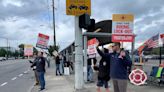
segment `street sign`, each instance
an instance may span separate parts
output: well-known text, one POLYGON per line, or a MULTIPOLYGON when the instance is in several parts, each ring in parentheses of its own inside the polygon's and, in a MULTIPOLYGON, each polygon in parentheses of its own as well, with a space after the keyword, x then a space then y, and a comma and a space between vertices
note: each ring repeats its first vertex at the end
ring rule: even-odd
POLYGON ((112 34, 112 42, 133 42, 134 40, 134 35, 122 35, 116 34, 112 34))
POLYGON ((132 71, 129 76, 130 82, 134 84, 135 85, 139 85, 137 86, 145 84, 146 80, 147 80, 147 76, 143 70, 139 69, 136 69, 132 71))
POLYGON ((97 53, 96 46, 96 45, 98 42, 96 38, 94 38, 88 41, 88 55, 95 56, 97 56, 95 54, 97 53))
POLYGON ((39 33, 38 35, 38 39, 37 42, 36 47, 44 49, 47 49, 47 47, 49 40, 49 36, 44 34, 39 33))
POLYGON ((33 46, 31 45, 24 45, 24 56, 32 56, 33 54, 33 46))
POLYGON ((91 0, 66 0, 66 14, 68 15, 72 15, 77 16, 81 15, 85 13, 91 15, 91 0))
POLYGON ((134 16, 131 14, 113 14, 112 19, 113 20, 112 23, 112 42, 132 42, 134 41, 133 26, 134 16))

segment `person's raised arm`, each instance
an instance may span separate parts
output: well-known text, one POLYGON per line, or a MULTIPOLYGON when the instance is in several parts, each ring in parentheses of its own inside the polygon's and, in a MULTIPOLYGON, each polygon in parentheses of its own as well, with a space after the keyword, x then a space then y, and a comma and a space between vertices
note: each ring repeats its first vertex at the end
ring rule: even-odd
POLYGON ((109 54, 102 52, 98 47, 99 45, 97 43, 96 47, 97 51, 101 57, 102 57, 106 59, 108 58, 109 54))

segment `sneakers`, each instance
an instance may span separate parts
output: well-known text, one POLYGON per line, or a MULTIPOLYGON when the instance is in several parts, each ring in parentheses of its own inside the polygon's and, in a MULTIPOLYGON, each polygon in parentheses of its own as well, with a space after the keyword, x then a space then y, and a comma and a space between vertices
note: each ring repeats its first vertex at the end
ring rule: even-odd
POLYGON ((38 86, 39 84, 40 83, 35 83, 34 87, 35 86, 38 86))
POLYGON ((40 88, 39 92, 45 90, 45 88, 40 88))

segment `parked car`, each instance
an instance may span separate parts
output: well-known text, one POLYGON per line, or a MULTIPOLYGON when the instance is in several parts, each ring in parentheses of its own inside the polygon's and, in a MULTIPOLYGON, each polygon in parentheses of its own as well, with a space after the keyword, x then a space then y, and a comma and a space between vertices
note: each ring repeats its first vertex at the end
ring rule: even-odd
POLYGON ((4 57, 0 57, 0 61, 5 61, 7 59, 4 57))

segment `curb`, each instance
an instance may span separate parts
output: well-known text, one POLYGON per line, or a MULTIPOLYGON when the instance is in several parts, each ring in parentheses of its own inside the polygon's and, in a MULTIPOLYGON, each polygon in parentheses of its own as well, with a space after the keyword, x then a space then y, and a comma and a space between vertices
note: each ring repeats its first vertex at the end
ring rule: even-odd
POLYGON ((32 90, 34 87, 35 82, 34 81, 33 86, 31 86, 28 92, 32 92, 32 90))

